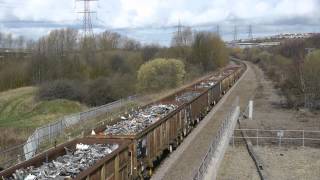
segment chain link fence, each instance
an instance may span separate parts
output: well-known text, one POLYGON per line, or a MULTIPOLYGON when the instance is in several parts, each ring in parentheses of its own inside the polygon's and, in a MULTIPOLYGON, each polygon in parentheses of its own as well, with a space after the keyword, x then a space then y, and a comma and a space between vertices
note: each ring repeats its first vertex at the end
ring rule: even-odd
POLYGON ((217 133, 212 142, 206 154, 202 160, 200 165, 199 167, 194 174, 193 179, 194 180, 202 180, 206 174, 211 161, 215 154, 222 140, 223 136, 227 135, 227 130, 231 128, 230 127, 235 119, 234 117, 238 117, 240 113, 239 104, 239 99, 237 98, 230 109, 231 109, 228 114, 226 118, 223 122, 219 128, 217 133))
POLYGON ((7 149, 0 152, 0 167, 6 168, 10 166, 25 160, 29 160, 31 158, 36 155, 40 147, 44 142, 48 142, 56 144, 57 137, 61 136, 67 128, 69 128, 75 125, 88 120, 93 119, 110 112, 132 102, 138 98, 136 94, 135 96, 131 96, 125 99, 123 99, 101 106, 89 109, 83 112, 77 113, 63 117, 59 120, 41 127, 37 128, 31 136, 27 140, 24 144, 21 144, 7 149))

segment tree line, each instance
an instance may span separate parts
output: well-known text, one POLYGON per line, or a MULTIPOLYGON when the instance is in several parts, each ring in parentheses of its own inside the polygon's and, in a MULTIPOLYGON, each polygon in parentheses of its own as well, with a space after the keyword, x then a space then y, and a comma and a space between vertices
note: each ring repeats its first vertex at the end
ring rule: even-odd
POLYGON ((7 49, 13 49, 11 48, 18 49, 25 49, 29 47, 30 47, 33 42, 32 40, 27 40, 25 37, 21 36, 15 37, 10 33, 4 33, 0 32, 0 48, 7 49))
POLYGON ((143 44, 133 39, 128 38, 115 32, 107 31, 97 34, 93 37, 82 37, 80 33, 74 29, 62 29, 54 30, 35 41, 30 41, 24 40, 24 49, 28 49, 31 53, 25 56, 11 56, 0 58, 0 91, 26 86, 40 86, 37 98, 43 100, 48 100, 60 98, 75 100, 94 106, 104 104, 132 94, 158 91, 162 89, 175 87, 186 81, 202 75, 208 71, 212 71, 228 63, 228 51, 223 42, 219 37, 212 33, 208 32, 194 32, 189 28, 184 28, 182 31, 173 35, 172 42, 170 47, 165 47, 155 44, 143 44))
POLYGON ((296 108, 305 107, 315 109, 320 109, 320 39, 320 35, 315 35, 306 39, 295 39, 283 41, 280 46, 271 48, 262 48, 246 49, 242 54, 242 58, 250 60, 260 65, 260 66, 275 83, 276 81, 276 86, 280 88, 287 100, 287 106, 296 108))

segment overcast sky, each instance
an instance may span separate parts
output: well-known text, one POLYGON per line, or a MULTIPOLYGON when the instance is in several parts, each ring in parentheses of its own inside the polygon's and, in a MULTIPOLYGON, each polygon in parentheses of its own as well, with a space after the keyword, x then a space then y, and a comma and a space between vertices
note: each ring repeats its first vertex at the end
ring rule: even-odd
MULTIPOLYGON (((93 10, 97 11, 97 15, 93 15, 93 21, 96 27, 101 29, 110 28, 159 27, 176 25, 180 20, 183 25, 199 25, 214 24, 231 25, 235 24, 244 25, 242 24, 285 26, 291 25, 296 26, 318 26, 320 23, 320 0, 101 0, 97 3, 91 3, 93 10)), ((75 12, 82 9, 81 2, 76 3, 75 0, 0 0, 0 31, 8 31, 20 34, 26 34, 29 36, 47 33, 49 29, 63 27, 81 27, 81 15, 75 12)))

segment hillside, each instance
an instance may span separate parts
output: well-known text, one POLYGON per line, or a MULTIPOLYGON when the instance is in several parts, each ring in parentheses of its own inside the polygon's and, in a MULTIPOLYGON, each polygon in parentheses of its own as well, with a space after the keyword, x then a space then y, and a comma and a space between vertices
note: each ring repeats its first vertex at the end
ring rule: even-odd
POLYGON ((28 135, 36 128, 43 125, 56 120, 60 117, 69 114, 81 111, 87 108, 87 107, 77 102, 67 100, 39 101, 35 101, 35 95, 38 88, 32 87, 22 87, 24 88, 15 89, 0 93, 0 147, 3 147, 9 144, 14 144, 18 143, 23 142, 28 135))

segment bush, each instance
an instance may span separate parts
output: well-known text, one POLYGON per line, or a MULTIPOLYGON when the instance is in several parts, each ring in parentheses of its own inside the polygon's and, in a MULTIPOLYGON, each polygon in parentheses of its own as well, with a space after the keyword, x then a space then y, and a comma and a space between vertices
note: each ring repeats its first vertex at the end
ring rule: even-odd
POLYGON ((174 59, 156 59, 146 63, 141 66, 138 72, 138 87, 140 91, 154 91, 168 88, 172 88, 182 84, 184 78, 186 73, 185 70, 184 64, 182 61, 174 59))
POLYGON ((103 105, 116 100, 116 98, 114 98, 114 96, 111 84, 109 79, 105 78, 99 78, 90 82, 89 82, 87 90, 88 90, 85 100, 86 104, 88 104, 92 106, 98 106, 103 105))
POLYGON ((65 99, 76 101, 80 101, 80 103, 83 99, 85 90, 83 90, 83 88, 80 83, 75 82, 77 81, 65 80, 55 80, 57 81, 49 82, 45 83, 41 85, 37 94, 38 99, 43 100, 65 99))
POLYGON ((41 85, 38 91, 37 95, 37 99, 40 100, 68 99, 69 100, 78 101, 86 104, 90 106, 98 106, 106 104, 112 102, 121 98, 123 93, 127 95, 132 92, 130 92, 125 89, 120 88, 126 86, 122 84, 130 81, 125 78, 127 77, 120 76, 116 76, 118 77, 112 79, 108 78, 101 77, 94 80, 87 81, 86 83, 81 83, 77 81, 65 80, 57 80, 51 83, 48 82, 41 85))

